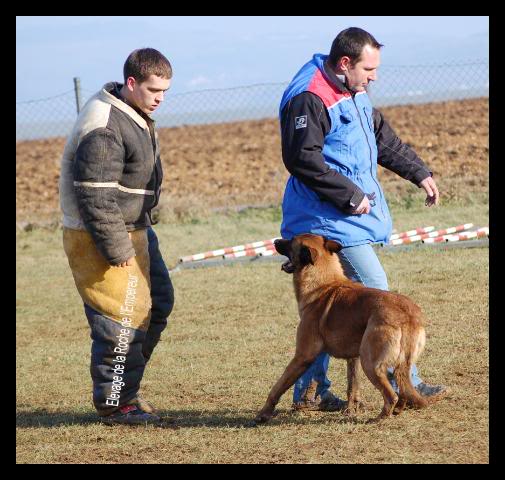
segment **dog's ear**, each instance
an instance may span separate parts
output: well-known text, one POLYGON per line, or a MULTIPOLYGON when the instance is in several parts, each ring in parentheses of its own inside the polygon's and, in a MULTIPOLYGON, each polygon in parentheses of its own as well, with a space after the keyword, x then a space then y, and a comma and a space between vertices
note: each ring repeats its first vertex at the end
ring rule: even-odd
POLYGON ((342 249, 342 245, 335 241, 325 239, 325 243, 324 245, 326 249, 332 253, 336 253, 340 251, 342 249))
POLYGON ((291 241, 290 240, 282 239, 275 239, 274 244, 275 248, 278 253, 285 256, 289 258, 288 254, 291 241))
POLYGON ((310 263, 310 264, 314 265, 314 263, 317 258, 318 253, 316 249, 308 247, 304 245, 300 248, 299 255, 299 261, 302 267, 303 266, 304 266, 310 263))

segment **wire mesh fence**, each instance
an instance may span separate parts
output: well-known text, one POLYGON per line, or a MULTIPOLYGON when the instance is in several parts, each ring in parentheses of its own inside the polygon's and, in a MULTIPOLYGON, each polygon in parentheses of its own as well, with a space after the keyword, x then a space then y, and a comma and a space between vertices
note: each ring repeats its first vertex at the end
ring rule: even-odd
MULTIPOLYGON (((485 60, 462 63, 447 63, 435 65, 380 66, 378 81, 371 85, 369 94, 375 107, 446 101, 489 96, 489 61, 485 60)), ((223 89, 213 89, 166 95, 165 101, 154 115, 158 128, 186 125, 220 123, 277 117, 279 103, 284 90, 289 82, 266 83, 223 89)), ((16 103, 16 141, 68 135, 77 116, 76 91, 73 89, 53 97, 16 103)), ((79 93, 83 105, 95 92, 83 88, 79 93)))

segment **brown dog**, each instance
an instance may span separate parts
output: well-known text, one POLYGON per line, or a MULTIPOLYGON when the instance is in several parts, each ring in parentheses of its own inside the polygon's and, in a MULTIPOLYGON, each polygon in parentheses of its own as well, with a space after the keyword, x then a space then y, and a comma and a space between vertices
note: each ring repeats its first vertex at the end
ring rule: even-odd
POLYGON ((297 334, 295 355, 280 378, 271 390, 264 406, 255 418, 254 423, 263 423, 270 419, 281 396, 298 379, 321 352, 325 351, 334 357, 347 359, 348 365, 347 414, 354 415, 360 402, 358 379, 358 358, 367 377, 382 394, 384 401, 383 408, 376 421, 401 412, 407 403, 420 409, 436 400, 423 398, 414 388, 410 379, 410 369, 424 348, 425 332, 420 308, 405 296, 396 293, 366 287, 345 277, 337 253, 343 247, 336 242, 311 234, 302 234, 290 240, 275 240, 275 249, 290 260, 281 267, 285 272, 294 274, 293 280, 300 318, 297 334), (394 367, 394 375, 399 388, 399 396, 395 393, 387 377, 387 367, 394 367))

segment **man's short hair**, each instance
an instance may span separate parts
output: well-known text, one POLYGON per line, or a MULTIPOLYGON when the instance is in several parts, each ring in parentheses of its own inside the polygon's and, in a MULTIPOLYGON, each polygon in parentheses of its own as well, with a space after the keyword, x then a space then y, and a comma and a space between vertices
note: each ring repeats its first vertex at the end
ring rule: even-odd
POLYGON ((126 60, 123 69, 124 78, 125 84, 128 77, 133 77, 137 82, 141 83, 148 79, 152 74, 167 79, 172 79, 172 68, 170 63, 167 58, 154 48, 143 48, 132 51, 126 60))
POLYGON ((367 44, 379 50, 383 45, 377 42, 377 41, 371 34, 360 28, 356 27, 350 27, 340 32, 334 40, 332 44, 328 60, 331 66, 335 67, 342 56, 349 56, 352 66, 360 59, 363 49, 367 44))

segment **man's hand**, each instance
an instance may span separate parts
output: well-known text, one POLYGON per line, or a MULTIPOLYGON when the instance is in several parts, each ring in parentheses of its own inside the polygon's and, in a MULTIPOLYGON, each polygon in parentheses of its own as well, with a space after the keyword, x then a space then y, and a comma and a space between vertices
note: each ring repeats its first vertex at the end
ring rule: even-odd
POLYGON ((371 208, 369 200, 366 194, 363 199, 356 209, 352 212, 353 215, 366 214, 370 213, 371 208))
POLYGON ((133 258, 135 257, 130 257, 130 258, 120 264, 114 265, 117 267, 124 267, 133 265, 133 258))
POLYGON ((425 201, 425 205, 429 207, 433 205, 437 205, 439 201, 439 197, 440 197, 438 189, 435 182, 431 176, 424 179, 419 185, 424 189, 427 194, 426 200, 425 201))

